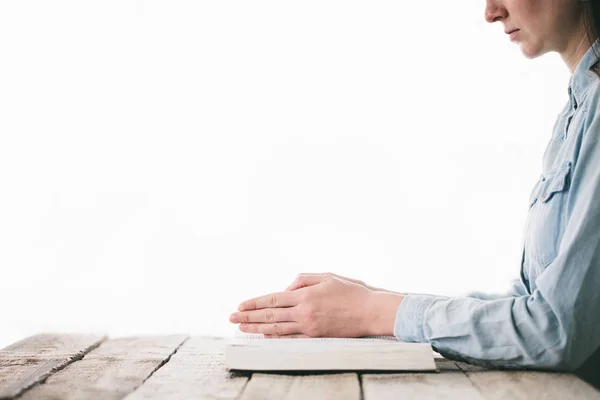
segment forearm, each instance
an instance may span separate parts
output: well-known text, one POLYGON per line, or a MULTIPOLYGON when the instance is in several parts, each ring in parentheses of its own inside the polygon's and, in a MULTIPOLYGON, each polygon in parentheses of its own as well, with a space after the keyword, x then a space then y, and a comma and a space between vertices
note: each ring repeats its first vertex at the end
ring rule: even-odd
POLYGON ((399 341, 414 342, 430 342, 434 350, 446 357, 489 367, 558 369, 571 371, 578 363, 579 354, 569 354, 568 348, 571 341, 564 329, 565 319, 560 320, 539 290, 532 295, 508 297, 491 300, 485 300, 469 297, 454 297, 410 294, 406 295, 382 291, 373 291, 362 312, 366 336, 395 336, 399 341))
POLYGON ((430 342, 435 351, 450 359, 456 359, 488 367, 523 368, 533 368, 559 370, 572 370, 578 361, 576 356, 568 351, 572 338, 564 329, 565 321, 559 319, 540 292, 536 291, 533 295, 492 300, 482 300, 468 297, 446 298, 439 298, 427 296, 406 296, 399 308, 394 334, 399 340, 413 342, 430 342))
POLYGON ((466 294, 466 297, 470 297, 479 299, 484 300, 495 300, 510 297, 516 297, 528 295, 530 294, 527 289, 524 283, 521 279, 514 279, 511 283, 511 285, 509 289, 503 293, 489 293, 477 291, 472 291, 466 294))

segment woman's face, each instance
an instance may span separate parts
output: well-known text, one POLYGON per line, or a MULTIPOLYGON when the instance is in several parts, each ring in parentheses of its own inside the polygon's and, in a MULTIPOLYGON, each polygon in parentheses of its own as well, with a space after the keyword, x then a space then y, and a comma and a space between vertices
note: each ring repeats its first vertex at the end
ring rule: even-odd
POLYGON ((568 51, 568 48, 573 46, 573 42, 580 42, 583 31, 583 16, 584 4, 582 0, 486 0, 485 19, 491 23, 499 21, 503 23, 505 32, 509 32, 518 28, 513 40, 519 43, 523 54, 529 58, 534 58, 551 51, 556 51, 562 54, 568 51))

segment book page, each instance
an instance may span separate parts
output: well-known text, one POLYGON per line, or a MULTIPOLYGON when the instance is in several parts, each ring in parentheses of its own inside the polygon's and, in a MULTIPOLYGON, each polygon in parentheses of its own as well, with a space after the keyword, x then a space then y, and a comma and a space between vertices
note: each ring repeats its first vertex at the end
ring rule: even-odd
MULTIPOLYGON (((407 343, 399 340, 394 336, 367 336, 362 338, 315 338, 297 339, 300 340, 307 340, 307 342, 299 342, 300 343, 317 343, 344 344, 342 343, 366 344, 407 343)), ((270 343, 281 341, 285 344, 293 344, 298 343, 298 341, 294 339, 266 339, 263 334, 256 334, 241 332, 238 327, 235 332, 233 338, 230 340, 230 344, 235 345, 251 345, 253 344, 252 340, 261 339, 270 343)), ((436 358, 444 358, 443 356, 432 349, 433 356, 436 358)))
POLYGON ((231 343, 237 345, 263 345, 255 340, 261 340, 270 344, 284 344, 288 345, 301 344, 312 344, 327 343, 332 345, 341 344, 383 344, 404 343, 397 340, 397 338, 393 336, 369 336, 358 338, 272 338, 266 339, 263 334, 254 334, 242 332, 238 329, 235 333, 231 343))
MULTIPOLYGON (((263 339, 265 338, 263 334, 259 334, 247 333, 240 331, 238 327, 234 333, 234 337, 238 338, 236 337, 251 339, 263 339)), ((366 336, 362 338, 365 338, 382 339, 399 341, 398 340, 395 336, 366 336)))
POLYGON ((299 370, 436 370, 431 345, 427 343, 409 343, 398 341, 394 336, 375 336, 356 338, 281 338, 267 339, 261 334, 249 334, 238 331, 226 348, 225 358, 227 367, 231 369, 252 370, 258 371, 299 370))

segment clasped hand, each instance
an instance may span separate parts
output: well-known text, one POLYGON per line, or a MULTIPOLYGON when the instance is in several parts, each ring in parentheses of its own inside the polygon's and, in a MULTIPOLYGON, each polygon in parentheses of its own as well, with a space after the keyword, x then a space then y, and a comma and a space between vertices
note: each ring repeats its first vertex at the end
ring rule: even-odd
POLYGON ((359 337, 377 334, 376 329, 382 310, 377 303, 380 298, 376 292, 360 281, 339 277, 333 274, 302 274, 283 292, 274 293, 244 301, 239 306, 238 311, 230 316, 231 323, 240 323, 240 331, 248 333, 262 333, 267 338, 339 337, 359 337))

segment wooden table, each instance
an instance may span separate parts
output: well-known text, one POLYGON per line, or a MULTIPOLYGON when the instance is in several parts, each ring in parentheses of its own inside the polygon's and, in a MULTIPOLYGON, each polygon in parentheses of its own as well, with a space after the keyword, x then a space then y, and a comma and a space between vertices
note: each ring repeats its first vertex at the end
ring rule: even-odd
POLYGON ((150 399, 341 399, 349 400, 390 399, 568 399, 600 399, 600 391, 571 374, 527 371, 510 371, 488 370, 440 358, 436 359, 440 372, 416 373, 359 373, 287 374, 228 372, 223 365, 223 354, 228 338, 206 337, 188 337, 184 335, 127 337, 110 339, 101 336, 73 334, 41 334, 20 341, 0 351, 0 399, 125 399, 129 400, 150 399))

